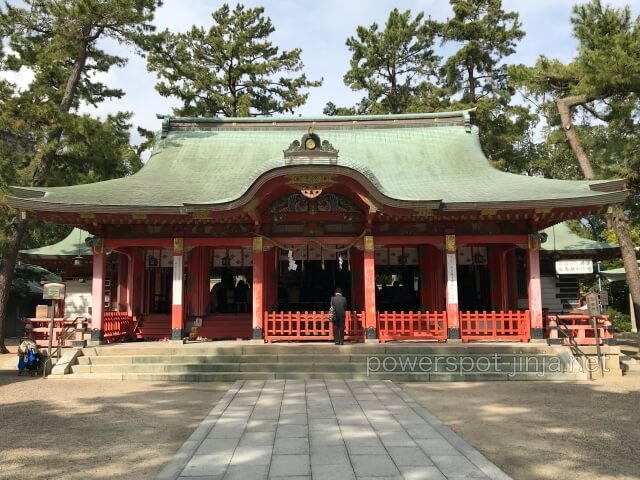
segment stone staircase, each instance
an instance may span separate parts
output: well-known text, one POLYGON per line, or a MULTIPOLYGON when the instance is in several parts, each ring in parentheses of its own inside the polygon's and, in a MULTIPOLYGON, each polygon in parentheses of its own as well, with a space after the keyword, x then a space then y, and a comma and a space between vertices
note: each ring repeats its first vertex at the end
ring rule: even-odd
POLYGON ((638 345, 630 344, 622 344, 620 347, 621 353, 620 358, 621 368, 624 375, 636 376, 640 376, 640 348, 638 345))
MULTIPOLYGON (((419 381, 549 380, 558 381, 586 380, 590 375, 580 367, 581 362, 574 359, 569 347, 538 344, 448 344, 414 343, 360 344, 340 346, 317 343, 282 343, 269 345, 230 341, 189 344, 135 343, 83 348, 70 363, 70 377, 123 380, 166 381, 218 381, 278 379, 343 379, 374 380, 385 379, 404 382, 419 381)), ((617 355, 614 362, 608 362, 609 365, 619 366, 617 355)))

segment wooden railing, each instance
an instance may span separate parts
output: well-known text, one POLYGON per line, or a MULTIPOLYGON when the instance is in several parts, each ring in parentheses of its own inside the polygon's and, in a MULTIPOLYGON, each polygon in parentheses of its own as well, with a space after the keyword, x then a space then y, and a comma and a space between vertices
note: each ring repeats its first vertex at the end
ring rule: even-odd
MULTIPOLYGON (((73 340, 82 340, 84 331, 87 325, 86 319, 82 317, 74 319, 55 318, 54 323, 52 345, 55 346, 59 343, 60 337, 65 329, 75 326, 76 334, 73 338, 65 338, 62 344, 63 347, 70 347, 73 340)), ((30 339, 36 342, 39 347, 48 347, 48 342, 51 319, 39 318, 27 318, 25 321, 25 336, 30 339)))
POLYGON ((436 340, 442 342, 447 339, 447 317, 446 312, 378 312, 378 329, 380 342, 385 342, 391 340, 436 340))
MULTIPOLYGON (((264 339, 269 343, 280 340, 289 340, 300 341, 333 340, 333 325, 328 319, 328 311, 314 311, 310 312, 264 312, 264 339)), ((360 341, 364 340, 364 312, 346 312, 345 323, 345 340, 360 341)))
POLYGON ((530 320, 529 311, 485 312, 459 312, 461 340, 465 342, 476 340, 505 341, 511 341, 515 340, 525 342, 530 339, 530 320))
POLYGON ((109 311, 105 311, 103 315, 103 321, 102 325, 103 331, 103 340, 107 343, 112 343, 127 340, 132 338, 134 334, 135 323, 135 319, 126 312, 109 311))
POLYGON ((603 315, 596 317, 597 338, 596 332, 589 316, 584 314, 548 314, 547 319, 547 325, 548 337, 551 343, 560 343, 570 345, 596 345, 599 338, 601 344, 607 344, 613 337, 613 330, 612 325, 607 315, 603 315))

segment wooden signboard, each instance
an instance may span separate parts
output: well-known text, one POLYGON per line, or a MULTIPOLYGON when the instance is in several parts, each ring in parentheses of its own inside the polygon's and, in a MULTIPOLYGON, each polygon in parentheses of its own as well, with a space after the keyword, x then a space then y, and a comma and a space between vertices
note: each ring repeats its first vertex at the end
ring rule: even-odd
POLYGON ((65 284, 61 283, 47 283, 43 285, 43 299, 58 300, 64 300, 65 296, 65 284))
POLYGON ((599 302, 599 296, 596 292, 591 292, 586 294, 586 302, 588 311, 590 316, 595 317, 600 315, 599 302))

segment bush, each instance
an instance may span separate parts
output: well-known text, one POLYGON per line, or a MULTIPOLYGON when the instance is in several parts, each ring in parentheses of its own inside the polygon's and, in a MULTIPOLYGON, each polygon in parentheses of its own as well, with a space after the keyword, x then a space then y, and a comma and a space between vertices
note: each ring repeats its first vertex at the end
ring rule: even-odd
POLYGON ((631 332, 631 320, 629 315, 621 313, 612 308, 608 307, 604 313, 609 316, 611 322, 614 328, 614 332, 631 332))

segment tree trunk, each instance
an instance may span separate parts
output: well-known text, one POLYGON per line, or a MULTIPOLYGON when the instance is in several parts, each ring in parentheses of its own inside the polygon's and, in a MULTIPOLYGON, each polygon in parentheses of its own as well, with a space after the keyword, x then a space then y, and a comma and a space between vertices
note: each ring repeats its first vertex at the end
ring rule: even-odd
POLYGON ((612 226, 616 234, 623 260, 626 273, 626 278, 631 297, 636 319, 640 318, 640 272, 637 261, 635 252, 635 248, 630 235, 627 221, 624 219, 624 215, 620 211, 621 215, 612 214, 610 218, 612 226))
POLYGON ((0 354, 5 353, 9 353, 5 345, 5 325, 8 312, 8 306, 14 270, 17 259, 20 244, 26 230, 27 222, 16 215, 12 220, 7 231, 6 246, 6 251, 3 264, 0 270, 0 354))
MULTIPOLYGON (((4 256, 4 262, 0 271, 0 353, 8 353, 5 343, 5 330, 4 325, 7 316, 9 299, 14 270, 22 240, 27 227, 27 220, 20 217, 20 212, 12 219, 7 232, 6 248, 4 256)), ((88 42, 86 39, 81 45, 66 83, 64 93, 59 106, 59 111, 66 114, 70 110, 75 98, 80 79, 86 65, 88 53, 88 42)), ((39 186, 43 184, 55 158, 58 144, 64 133, 63 128, 57 126, 51 133, 47 143, 48 150, 42 157, 35 169, 31 182, 31 186, 39 186)), ((90 26, 83 29, 84 39, 91 32, 90 26)))
MULTIPOLYGON (((622 212, 609 215, 607 219, 609 224, 614 229, 621 252, 626 273, 626 277, 636 317, 640 319, 640 272, 636 259, 635 248, 630 236, 628 224, 622 212)), ((595 100, 601 99, 603 97, 595 97, 591 98, 584 95, 578 95, 556 99, 556 105, 561 118, 563 130, 576 157, 586 179, 594 179, 595 175, 588 156, 573 126, 572 120, 571 109, 576 106, 583 105, 595 100)))
POLYGON ((572 120, 571 108, 579 105, 588 103, 590 100, 584 95, 556 98, 556 104, 561 120, 562 128, 571 147, 578 160, 580 166, 586 179, 590 180, 595 178, 594 172, 587 154, 582 146, 581 142, 576 133, 572 120))

